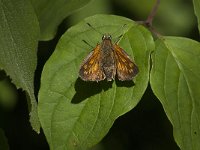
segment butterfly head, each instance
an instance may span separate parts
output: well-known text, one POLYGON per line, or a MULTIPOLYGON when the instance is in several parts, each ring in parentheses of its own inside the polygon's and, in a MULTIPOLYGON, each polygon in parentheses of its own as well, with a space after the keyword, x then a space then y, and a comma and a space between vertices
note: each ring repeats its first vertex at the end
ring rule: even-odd
POLYGON ((110 34, 105 34, 102 36, 102 40, 111 40, 112 38, 110 34))

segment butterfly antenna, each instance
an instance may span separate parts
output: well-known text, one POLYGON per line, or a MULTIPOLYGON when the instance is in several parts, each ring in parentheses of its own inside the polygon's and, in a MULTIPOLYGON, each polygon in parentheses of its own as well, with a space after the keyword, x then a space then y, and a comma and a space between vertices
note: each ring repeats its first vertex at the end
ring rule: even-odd
POLYGON ((120 35, 116 37, 114 35, 114 34, 120 32, 118 31, 122 29, 127 25, 125 24, 121 26, 114 32, 113 31, 113 35, 112 33, 113 37, 115 37, 115 38, 112 40, 116 42, 113 43, 118 44, 123 35, 123 33, 120 35))
POLYGON ((118 44, 121 39, 123 35, 122 33, 121 36, 120 34, 117 38, 116 36, 116 41, 113 43, 118 44))
POLYGON ((93 29, 93 30, 102 35, 104 34, 102 33, 95 28, 89 23, 86 24, 93 29))
POLYGON ((82 40, 83 42, 92 48, 95 48, 93 46, 86 41, 84 40, 82 40))
MULTIPOLYGON (((127 24, 125 24, 121 26, 114 32, 111 34, 113 35, 117 33, 119 33, 119 31, 123 29, 126 25, 127 24)), ((121 34, 118 38, 122 36, 121 34)))

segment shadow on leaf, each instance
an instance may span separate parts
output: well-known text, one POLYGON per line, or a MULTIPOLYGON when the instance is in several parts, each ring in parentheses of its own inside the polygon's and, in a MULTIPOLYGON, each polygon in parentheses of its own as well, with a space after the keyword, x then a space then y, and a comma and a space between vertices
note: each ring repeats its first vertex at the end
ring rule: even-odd
POLYGON ((103 90, 105 91, 109 89, 109 88, 113 88, 112 87, 113 80, 112 82, 108 82, 104 80, 104 81, 97 82, 89 81, 84 81, 79 78, 76 80, 75 87, 76 93, 72 99, 71 103, 72 103, 76 104, 81 102, 86 99, 101 92, 103 90))
MULTIPOLYGON (((75 90, 76 92, 73 98, 72 99, 71 103, 76 104, 77 104, 92 96, 93 96, 99 93, 103 90, 106 91, 110 88, 112 88, 113 81, 109 81, 109 82, 106 80, 98 82, 90 81, 84 81, 79 78, 76 81, 75 86, 75 90)), ((130 87, 134 86, 134 82, 132 81, 120 81, 117 79, 115 80, 117 87, 130 87)))
POLYGON ((135 85, 133 81, 132 80, 130 81, 121 81, 117 79, 116 78, 115 82, 118 88, 119 87, 131 87, 135 85))

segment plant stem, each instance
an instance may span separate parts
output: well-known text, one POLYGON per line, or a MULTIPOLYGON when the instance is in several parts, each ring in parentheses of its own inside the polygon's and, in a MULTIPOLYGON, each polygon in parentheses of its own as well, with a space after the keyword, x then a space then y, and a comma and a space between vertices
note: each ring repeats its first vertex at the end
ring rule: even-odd
POLYGON ((153 33, 158 37, 159 37, 162 35, 156 31, 154 27, 153 29, 152 23, 155 16, 157 12, 160 2, 160 0, 156 0, 156 1, 150 13, 145 21, 137 21, 138 23, 144 25, 145 26, 153 33))
POLYGON ((149 15, 146 21, 145 22, 146 25, 152 27, 152 23, 155 16, 157 12, 159 4, 160 4, 160 0, 157 0, 149 15))

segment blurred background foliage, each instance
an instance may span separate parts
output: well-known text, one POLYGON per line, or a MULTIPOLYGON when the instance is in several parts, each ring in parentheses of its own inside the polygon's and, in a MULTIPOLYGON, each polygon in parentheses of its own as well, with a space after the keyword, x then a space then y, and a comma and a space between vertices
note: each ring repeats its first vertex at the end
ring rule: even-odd
MULTIPOLYGON (((195 27, 197 31, 197 24, 191 0, 161 0, 158 11, 155 17, 153 25, 161 34, 165 35, 184 36, 188 36, 195 27)), ((80 10, 76 12, 67 19, 67 24, 70 23, 70 25, 76 24, 77 23, 84 18, 98 13, 115 14, 127 17, 135 21, 142 21, 146 19, 154 4, 155 4, 155 0, 139 0, 141 1, 133 0, 122 0, 124 1, 116 0, 92 0, 90 3, 80 10)))
MULTIPOLYGON (((148 88, 139 104, 131 111, 116 120, 106 137, 98 144, 90 149, 95 150, 108 150, 112 149, 119 150, 127 150, 131 149, 144 150, 169 150, 167 149, 175 150, 179 149, 175 142, 174 143, 172 126, 167 118, 161 105, 157 98, 153 94, 150 87, 148 88)), ((4 72, 0 70, 0 127, 5 131, 0 133, 0 140, 3 140, 7 142, 11 150, 30 150, 41 149, 45 150, 49 148, 44 135, 42 132, 38 136, 31 128, 29 121, 28 108, 25 93, 21 89, 17 90, 11 82, 10 78, 6 76, 4 72)), ((155 0, 96 0, 92 0, 89 4, 78 10, 62 22, 58 28, 56 36, 53 40, 44 42, 39 42, 38 51, 38 64, 35 76, 35 95, 37 95, 39 90, 41 73, 44 65, 54 50, 59 39, 62 35, 69 27, 74 25, 84 18, 92 15, 101 13, 106 14, 113 14, 123 16, 134 20, 135 21, 142 21, 146 19, 154 4, 155 0)), ((197 24, 193 9, 192 0, 161 0, 161 2, 157 13, 154 19, 153 25, 160 34, 164 35, 181 36, 199 40, 197 24)))

